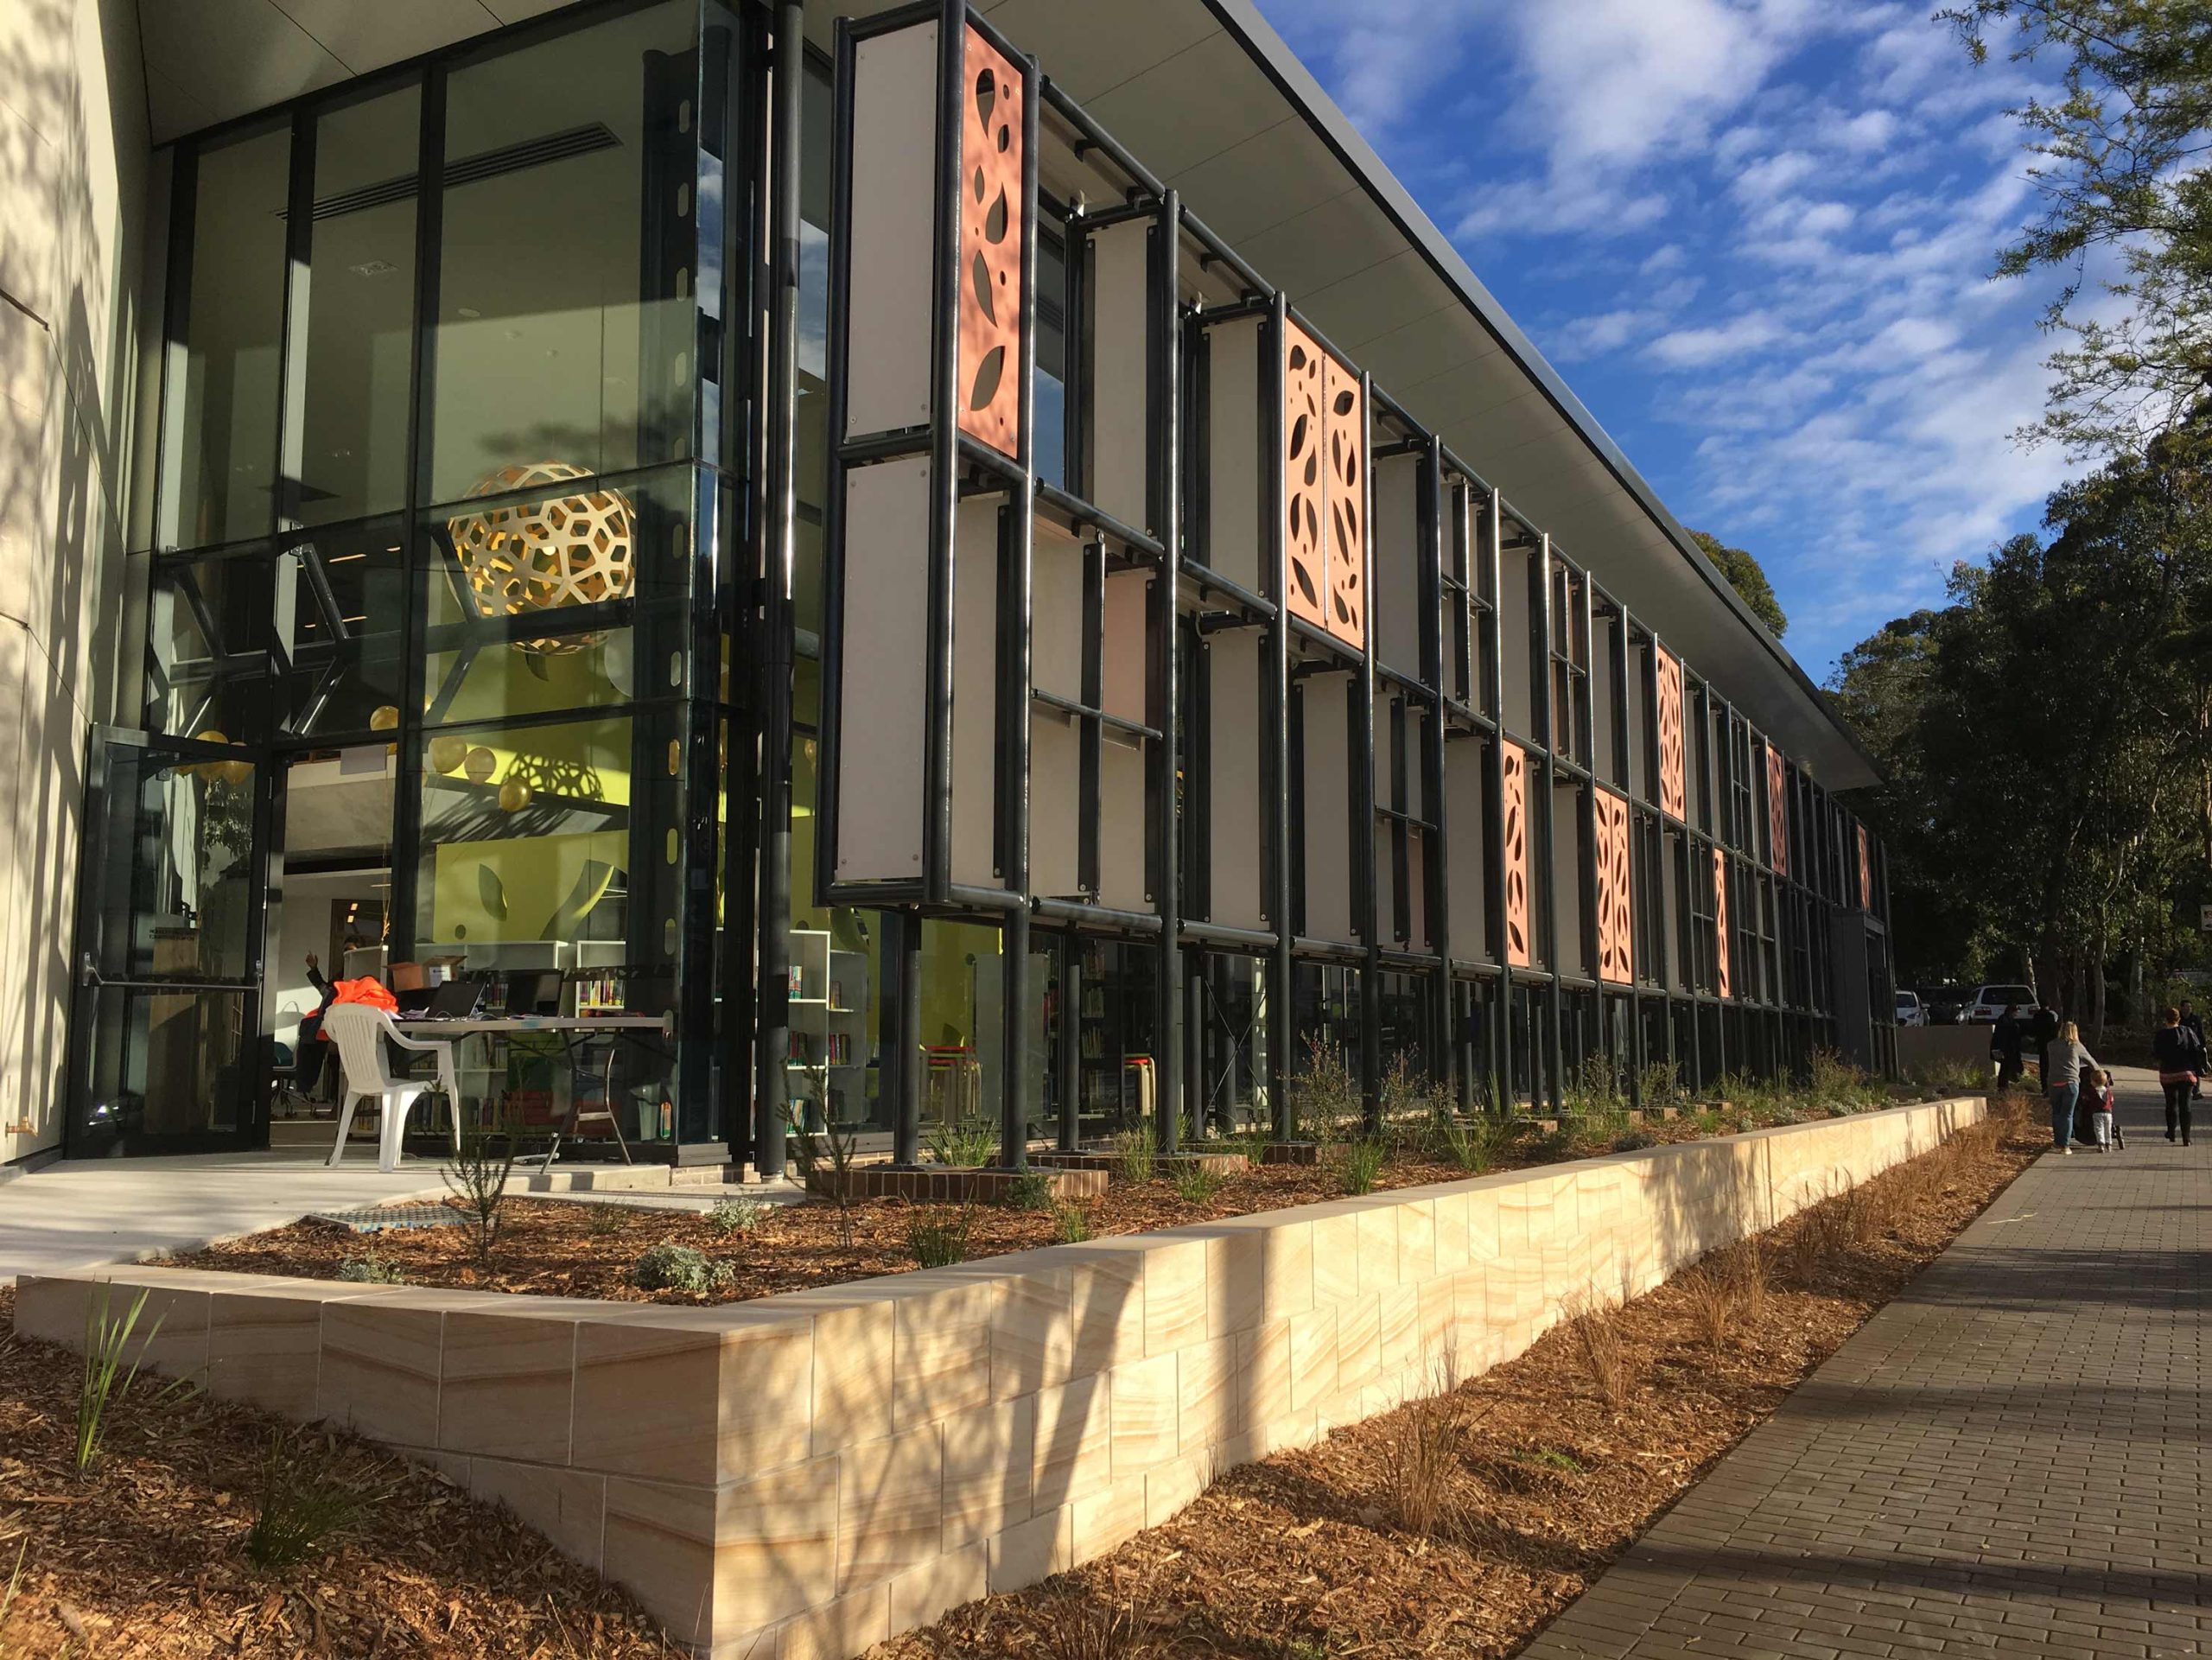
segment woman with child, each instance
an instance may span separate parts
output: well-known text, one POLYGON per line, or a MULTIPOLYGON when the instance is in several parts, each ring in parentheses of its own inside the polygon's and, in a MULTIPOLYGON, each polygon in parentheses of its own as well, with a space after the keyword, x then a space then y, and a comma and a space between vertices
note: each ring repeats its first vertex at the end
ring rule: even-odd
POLYGON ((2085 1076, 2098 1076, 2098 1063, 2079 1040, 2078 1024, 2069 1021, 2061 1027, 2056 1040, 2050 1046, 2043 1072, 2050 1108, 2054 1146, 2070 1157, 2075 1114, 2085 1076))

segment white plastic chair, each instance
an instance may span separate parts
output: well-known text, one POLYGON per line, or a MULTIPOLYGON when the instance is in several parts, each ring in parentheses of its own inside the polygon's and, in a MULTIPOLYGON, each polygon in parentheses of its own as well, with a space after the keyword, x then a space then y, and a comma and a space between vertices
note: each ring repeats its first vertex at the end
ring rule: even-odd
POLYGON ((330 1166, 340 1164, 358 1102, 373 1098, 380 1107, 379 1169, 389 1173, 397 1168, 405 1116, 416 1098, 436 1086, 447 1096, 455 1152, 461 1145, 461 1117, 451 1042, 412 1039, 398 1030, 387 1011, 361 1004, 334 1004, 325 1014, 323 1027, 338 1047, 343 1073, 342 1105, 330 1166), (383 1041, 387 1040, 402 1049, 433 1053, 437 1059, 436 1082, 411 1077, 393 1077, 386 1069, 383 1041))

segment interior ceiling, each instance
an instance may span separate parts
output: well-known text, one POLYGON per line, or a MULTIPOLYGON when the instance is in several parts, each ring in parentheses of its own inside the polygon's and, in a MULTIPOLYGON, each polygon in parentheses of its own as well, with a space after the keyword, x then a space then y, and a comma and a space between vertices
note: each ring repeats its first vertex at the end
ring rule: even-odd
MULTIPOLYGON (((1382 387, 1641 618, 1831 790, 1875 782, 1872 765, 1796 661, 1759 626, 1630 464, 1247 0, 984 0, 990 19, 1135 153, 1382 387)), ((157 143, 559 7, 550 0, 143 0, 142 22, 154 137, 157 143)), ((871 15, 889 0, 814 0, 809 29, 826 47, 837 14, 871 15)))

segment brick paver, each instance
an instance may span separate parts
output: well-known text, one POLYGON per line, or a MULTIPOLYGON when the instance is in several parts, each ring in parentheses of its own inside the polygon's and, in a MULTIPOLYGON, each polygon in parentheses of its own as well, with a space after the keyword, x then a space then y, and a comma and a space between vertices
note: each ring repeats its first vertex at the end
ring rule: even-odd
POLYGON ((2208 1275, 2212 1262, 2212 1111, 2200 1112, 2195 1148, 2166 1143, 2157 1088, 2147 1073, 2120 1073, 2126 1153, 2043 1156, 1897 1299, 1874 1317, 1525 1651, 1529 1660, 1885 1657, 1927 1655, 2133 1657, 2212 1654, 2212 1530, 2205 1475, 2208 1275))

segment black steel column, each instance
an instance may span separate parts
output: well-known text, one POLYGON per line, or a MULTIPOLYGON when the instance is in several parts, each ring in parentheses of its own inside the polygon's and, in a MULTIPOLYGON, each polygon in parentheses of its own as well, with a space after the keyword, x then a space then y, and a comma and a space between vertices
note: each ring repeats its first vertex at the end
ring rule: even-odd
POLYGON ((1454 1004, 1451 944, 1445 774, 1447 734, 1444 670, 1445 635, 1443 570, 1444 511, 1446 497, 1440 439, 1431 437, 1421 467, 1417 512, 1421 531, 1419 582, 1424 616, 1421 646, 1422 677, 1430 688, 1429 716, 1421 759, 1425 817, 1431 828, 1425 839, 1424 892, 1419 898, 1427 907, 1431 944, 1442 958, 1433 994, 1437 1053, 1427 1058, 1429 1074, 1457 1095, 1461 1061, 1453 1023, 1454 1004))
MULTIPOLYGON (((920 1040, 923 918, 916 912, 885 913, 887 920, 896 918, 895 939, 899 964, 894 1034, 886 1051, 895 1056, 893 1110, 893 1155, 895 1163, 910 1167, 919 1162, 919 1130, 925 1071, 920 1040)), ((892 938, 887 938, 886 951, 892 948, 892 938)))
MULTIPOLYGON (((1540 816, 1542 830, 1541 855, 1547 877, 1542 885, 1540 924, 1544 934, 1546 965, 1550 976, 1545 989, 1544 1051, 1548 1065, 1549 1103, 1555 1112, 1563 1106, 1560 963, 1556 899, 1559 879, 1556 865, 1554 747, 1557 741, 1552 655, 1553 618, 1552 593, 1553 563, 1548 534, 1541 536, 1531 576, 1533 642, 1531 681, 1535 700, 1533 722, 1542 747, 1540 816)), ((1532 847, 1530 859, 1532 870, 1539 855, 1532 847)), ((1532 785, 1539 775, 1532 767, 1532 785)))
POLYGON ((1170 1154, 1178 1148, 1184 1103, 1184 953, 1181 943, 1179 724, 1181 712, 1178 621, 1181 533, 1181 324, 1179 292, 1179 197, 1173 189, 1163 195, 1149 236, 1148 377, 1154 446, 1148 469, 1155 508, 1152 531, 1163 550, 1152 594, 1151 635, 1159 655, 1154 713, 1160 731, 1156 835, 1160 844, 1156 905, 1161 922, 1157 1042, 1154 1065, 1160 1147, 1170 1154))
POLYGON ((1082 999, 1082 958, 1080 943, 1072 930, 1061 934, 1057 948, 1059 972, 1058 1048, 1054 1059, 1058 1071, 1059 1099, 1057 1148, 1070 1154, 1080 1149, 1080 1060, 1079 1044, 1082 999))
POLYGON ((1372 437, 1374 389, 1371 375, 1361 373, 1363 429, 1360 448, 1363 544, 1368 569, 1362 573, 1363 651, 1356 684, 1357 777, 1355 789, 1359 840, 1352 851, 1352 874, 1360 885, 1353 905, 1365 947, 1361 983, 1361 1085, 1363 1118, 1370 1131, 1381 1124, 1381 951, 1376 896, 1375 741, 1375 615, 1372 571, 1375 531, 1372 437))
POLYGON ((1270 1093, 1274 1139, 1288 1142, 1295 1134, 1290 1091, 1294 1038, 1293 875, 1290 863, 1289 660, 1290 621, 1285 538, 1285 484, 1282 456, 1283 356, 1288 306, 1280 293, 1274 299, 1263 332, 1259 378, 1262 424, 1262 521, 1267 526, 1262 548, 1275 612, 1269 624, 1263 727, 1268 780, 1266 849, 1272 924, 1277 937, 1268 960, 1267 1008, 1270 1093))
MULTIPOLYGON (((1007 852, 1004 881, 1016 900, 1002 924, 1001 1126, 999 1165, 1008 1169, 1026 1168, 1030 1092, 1028 1036, 1036 1009, 1031 985, 1030 828, 1033 595, 1034 538, 1035 356, 1037 324, 1038 156, 1042 77, 1033 59, 1022 58, 1019 65, 1023 81, 1022 231, 1019 318, 1017 446, 1020 483, 1008 502, 1008 590, 1001 599, 1001 614, 1014 624, 1001 633, 1002 703, 1000 714, 999 805, 1007 852)), ((938 417, 949 428, 955 423, 954 410, 944 405, 938 417)))
POLYGON ((1491 490, 1484 514, 1486 523, 1477 558, 1478 588, 1486 587, 1489 602, 1480 614, 1483 684, 1479 694, 1496 722, 1488 748, 1484 793, 1484 890, 1486 935, 1491 954, 1499 969, 1498 1002, 1488 1021, 1494 1107, 1503 1115, 1514 1105, 1510 1058, 1512 1040, 1512 966, 1510 960, 1505 910, 1503 745, 1503 741, 1502 594, 1503 500, 1497 490, 1491 490))
POLYGON ((796 464, 804 23, 803 0, 785 0, 779 5, 772 59, 765 412, 764 568, 759 651, 760 833, 756 961, 757 1038, 754 1045, 753 1161, 764 1180, 784 1174, 789 1034, 791 778, 794 611, 792 602, 797 517, 796 464))

